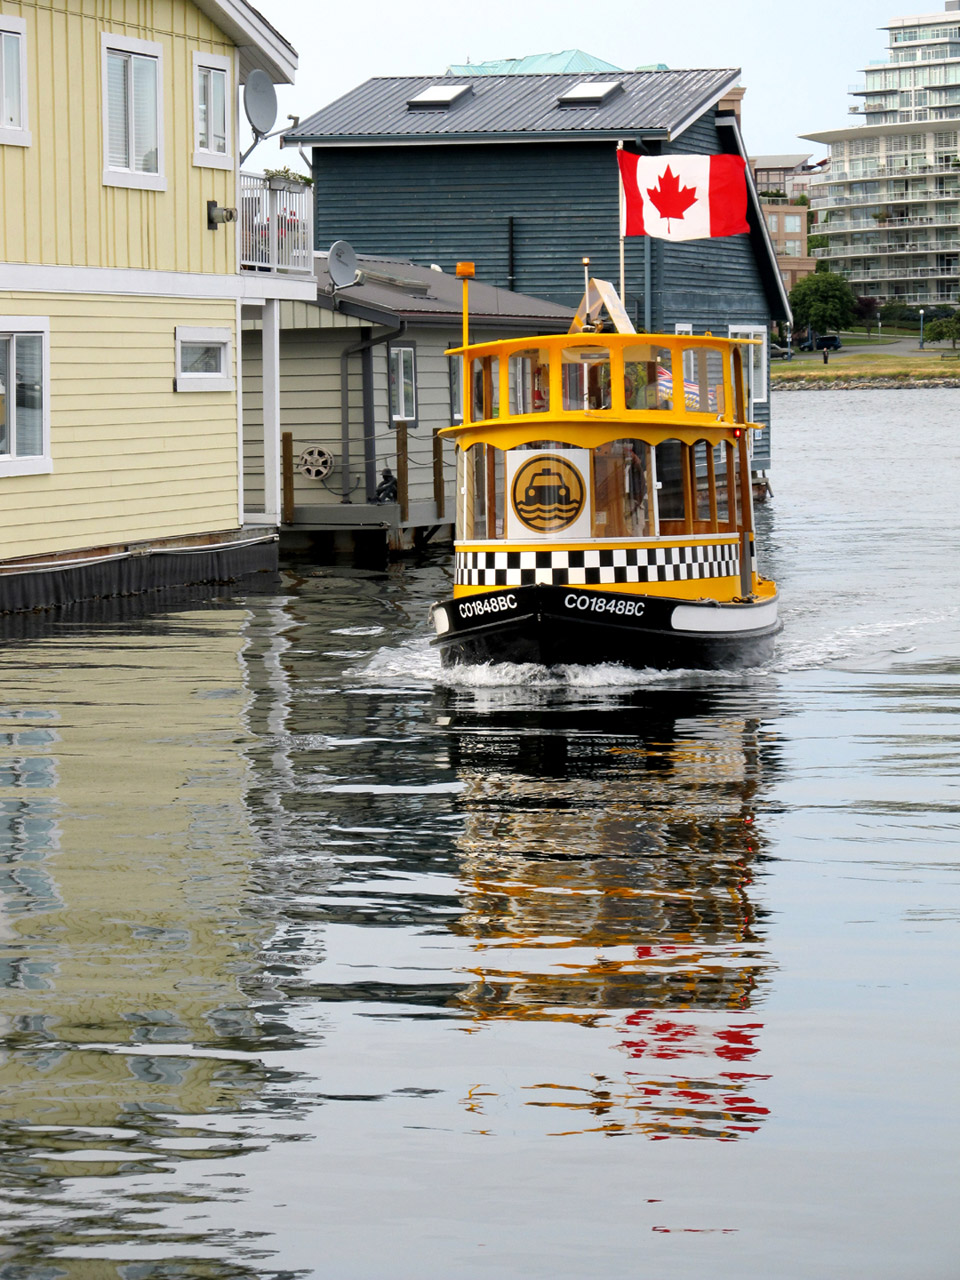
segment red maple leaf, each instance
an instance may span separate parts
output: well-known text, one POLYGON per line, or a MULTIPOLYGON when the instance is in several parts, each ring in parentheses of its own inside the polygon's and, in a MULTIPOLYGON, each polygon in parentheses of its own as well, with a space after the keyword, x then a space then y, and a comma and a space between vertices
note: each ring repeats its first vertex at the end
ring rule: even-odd
POLYGON ((668 165, 665 171, 658 179, 658 187, 648 188, 646 192, 662 218, 666 218, 668 225, 667 230, 670 231, 670 218, 682 219, 686 210, 698 199, 695 187, 681 187, 679 180, 668 165))

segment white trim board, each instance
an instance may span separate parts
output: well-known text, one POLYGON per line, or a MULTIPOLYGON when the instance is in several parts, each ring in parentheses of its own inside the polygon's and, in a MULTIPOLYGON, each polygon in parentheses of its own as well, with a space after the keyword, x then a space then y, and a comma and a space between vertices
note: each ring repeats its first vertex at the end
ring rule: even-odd
POLYGON ((315 277, 272 276, 267 273, 248 273, 226 274, 173 272, 135 269, 1 263, 0 268, 0 292, 74 293, 137 296, 239 299, 250 306, 269 298, 296 301, 317 301, 317 284, 315 277))

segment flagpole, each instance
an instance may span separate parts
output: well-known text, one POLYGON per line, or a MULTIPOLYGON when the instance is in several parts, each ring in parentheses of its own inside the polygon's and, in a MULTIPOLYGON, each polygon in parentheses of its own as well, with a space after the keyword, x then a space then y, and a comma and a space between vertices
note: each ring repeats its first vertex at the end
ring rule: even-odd
MULTIPOLYGON (((625 247, 624 224, 624 191, 622 174, 618 165, 618 189, 619 193, 618 208, 618 214, 620 222, 619 232, 620 303, 625 310, 625 247)), ((623 140, 618 140, 617 151, 623 150, 623 140)))

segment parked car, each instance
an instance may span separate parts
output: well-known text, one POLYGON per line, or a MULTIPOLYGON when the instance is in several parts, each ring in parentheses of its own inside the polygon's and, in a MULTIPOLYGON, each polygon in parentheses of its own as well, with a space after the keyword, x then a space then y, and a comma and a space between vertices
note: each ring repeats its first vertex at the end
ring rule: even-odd
POLYGON ((784 347, 772 342, 769 345, 770 359, 792 359, 793 352, 790 348, 784 347))
POLYGON ((809 352, 815 350, 838 350, 843 347, 838 335, 816 335, 815 341, 813 337, 808 337, 799 344, 799 350, 809 352))

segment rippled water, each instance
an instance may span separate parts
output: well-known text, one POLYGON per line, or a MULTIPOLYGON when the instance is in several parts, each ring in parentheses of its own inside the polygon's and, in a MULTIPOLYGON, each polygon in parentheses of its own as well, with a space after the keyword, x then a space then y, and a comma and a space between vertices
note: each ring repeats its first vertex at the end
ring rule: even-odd
POLYGON ((2 1279, 321 1276, 341 1280, 461 1277, 855 1277, 942 1280, 956 1274, 957 1006, 960 540, 954 391, 781 394, 777 402, 776 498, 763 510, 765 570, 782 583, 785 630, 772 668, 737 674, 486 668, 444 673, 427 641, 426 606, 450 587, 444 557, 375 573, 325 568, 288 576, 280 595, 219 600, 122 622, 66 620, 0 648, 0 1125, 2 1141, 2 1279))

